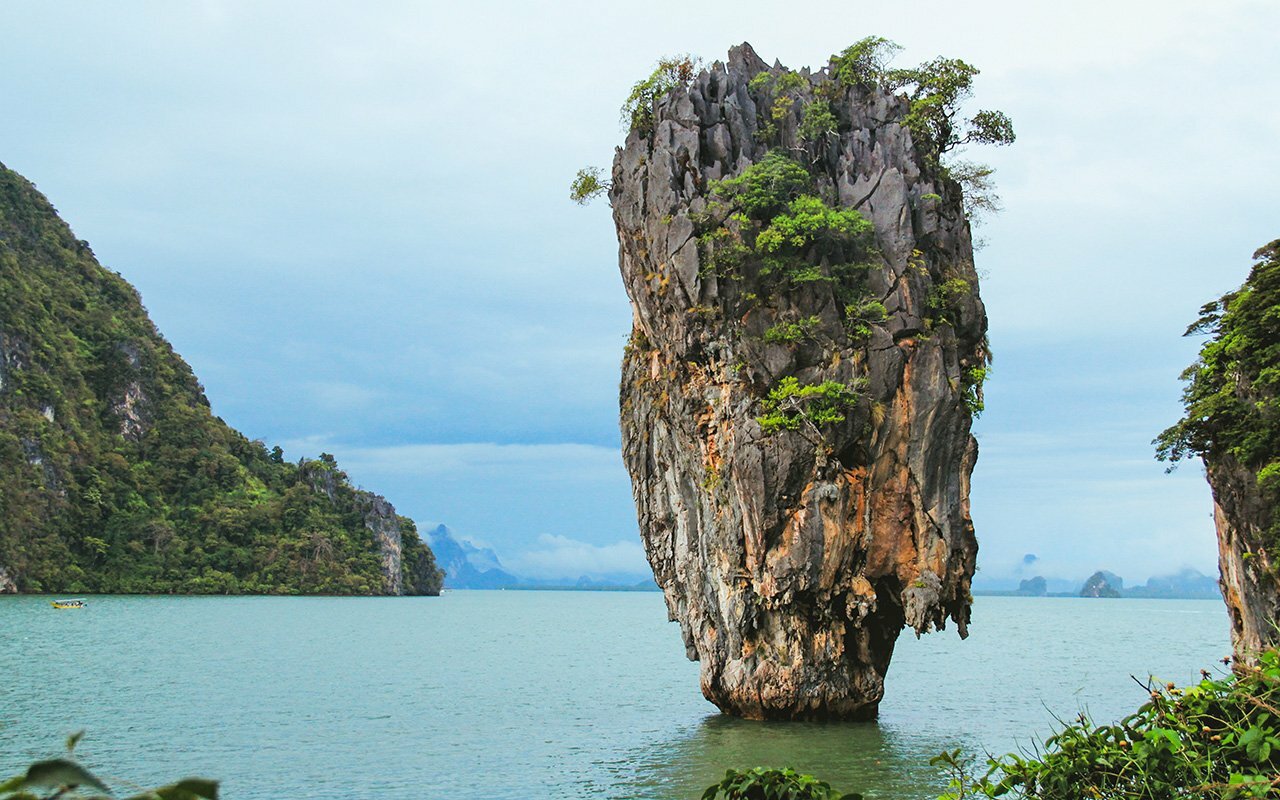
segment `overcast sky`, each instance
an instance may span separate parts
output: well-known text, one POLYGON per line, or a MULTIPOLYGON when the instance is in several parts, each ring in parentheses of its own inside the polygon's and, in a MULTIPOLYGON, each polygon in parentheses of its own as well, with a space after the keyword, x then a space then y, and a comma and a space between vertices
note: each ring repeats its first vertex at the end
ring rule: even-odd
POLYGON ((607 165, 622 136, 617 107, 660 55, 690 52, 714 61, 741 40, 792 67, 823 65, 830 54, 871 33, 899 41, 904 64, 945 53, 981 67, 975 106, 1004 109, 1016 122, 1017 145, 967 154, 995 165, 1006 210, 980 231, 990 244, 977 255, 995 355, 972 490, 983 578, 1015 577, 1025 553, 1039 556, 1034 572, 1078 578, 1105 566, 1133 583, 1186 566, 1216 570, 1210 498, 1198 464, 1165 476, 1148 442, 1179 415, 1177 376, 1199 345, 1179 336, 1200 305, 1243 281, 1253 249, 1280 235, 1276 182, 1280 172, 1280 5, 1273 2, 852 2, 785 11, 775 2, 381 2, 46 2, 0 5, 0 161, 36 182, 106 265, 138 286, 154 320, 201 377, 217 413, 250 436, 283 444, 291 457, 331 451, 359 484, 387 495, 402 512, 495 547, 510 567, 541 575, 644 569, 617 428, 617 369, 630 322, 607 205, 579 209, 566 199, 568 179, 583 164, 607 165))

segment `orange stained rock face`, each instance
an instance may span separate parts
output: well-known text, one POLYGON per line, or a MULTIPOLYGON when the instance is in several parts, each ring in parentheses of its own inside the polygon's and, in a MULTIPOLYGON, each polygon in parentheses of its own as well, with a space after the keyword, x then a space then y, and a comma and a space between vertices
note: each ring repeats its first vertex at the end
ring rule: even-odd
POLYGON ((810 646, 810 650, 813 657, 818 658, 829 663, 836 663, 843 657, 844 647, 844 637, 843 632, 837 632, 829 630, 819 630, 813 635, 810 646))
POLYGON ((900 565, 913 562, 917 556, 914 536, 904 536, 902 532, 911 530, 914 518, 914 507, 909 472, 903 467, 893 473, 889 481, 878 487, 872 498, 871 518, 876 521, 869 532, 865 574, 872 578, 898 574, 900 565))
POLYGON ((842 472, 839 478, 845 490, 836 495, 840 502, 829 500, 822 501, 823 549, 819 582, 820 588, 827 590, 834 588, 841 575, 846 571, 856 550, 861 547, 865 529, 866 497, 865 481, 867 473, 866 469, 860 467, 842 472))

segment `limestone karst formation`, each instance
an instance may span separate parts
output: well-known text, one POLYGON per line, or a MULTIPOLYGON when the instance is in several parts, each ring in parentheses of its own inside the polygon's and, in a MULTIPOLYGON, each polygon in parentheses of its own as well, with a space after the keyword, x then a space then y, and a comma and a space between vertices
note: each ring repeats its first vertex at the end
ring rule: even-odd
POLYGON ((753 718, 869 718, 876 714, 896 639, 905 625, 922 634, 952 621, 966 635, 977 546, 969 511, 969 480, 978 452, 970 430, 988 360, 986 316, 977 289, 971 236, 960 187, 908 123, 911 99, 873 81, 841 79, 836 61, 817 73, 768 65, 746 44, 732 48, 727 61, 691 74, 645 109, 614 158, 609 192, 620 248, 620 269, 633 309, 635 326, 623 360, 620 400, 624 451, 647 555, 690 658, 700 661, 703 694, 726 712, 753 718))

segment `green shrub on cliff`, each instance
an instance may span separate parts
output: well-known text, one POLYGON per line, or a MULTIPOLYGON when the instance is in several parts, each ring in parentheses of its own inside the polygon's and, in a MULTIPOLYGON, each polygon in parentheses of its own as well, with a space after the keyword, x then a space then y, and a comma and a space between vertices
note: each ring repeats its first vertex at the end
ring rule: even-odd
POLYGON ((886 38, 877 36, 867 36, 855 43, 831 58, 833 76, 844 86, 872 85, 882 82, 892 60, 902 49, 900 45, 886 38))
POLYGON ((570 187, 570 199, 581 205, 585 205, 596 197, 603 195, 609 190, 610 182, 601 178, 603 171, 597 167, 586 167, 578 170, 570 187))
POLYGON ((803 107, 801 122, 796 131, 803 141, 816 141, 824 138, 834 133, 837 129, 838 121, 829 102, 825 100, 816 100, 803 107))
POLYGON ((768 343, 781 344, 791 344, 812 337, 821 324, 820 316, 813 315, 793 321, 780 321, 769 328, 764 332, 763 340, 768 343))
POLYGON ((736 176, 713 182, 710 188, 711 194, 722 198, 731 203, 755 220, 766 220, 783 209, 785 205, 811 189, 813 182, 812 176, 806 168, 782 151, 775 150, 769 152, 763 159, 749 166, 736 176))
POLYGON ((817 384, 802 384, 793 375, 780 380, 760 403, 766 413, 756 419, 766 435, 785 430, 796 431, 806 427, 821 436, 823 427, 845 421, 847 413, 857 406, 861 386, 857 384, 846 384, 830 380, 817 384))
POLYGON ((1198 359, 1183 372, 1185 417, 1155 438, 1158 459, 1174 463, 1196 455, 1217 463, 1228 457, 1258 476, 1259 491, 1273 513, 1269 535, 1272 545, 1280 546, 1280 462, 1280 240, 1275 240, 1254 252, 1255 263, 1242 287, 1202 307, 1199 318, 1187 329, 1186 335, 1207 334, 1211 337, 1201 348, 1198 359))
POLYGON ((883 37, 866 37, 832 58, 832 74, 843 85, 879 85, 895 92, 904 91, 909 103, 909 112, 904 122, 921 148, 936 161, 943 154, 968 143, 1002 145, 1012 144, 1016 139, 1011 120, 1002 111, 980 110, 967 120, 959 117, 960 105, 972 95, 973 81, 980 71, 963 60, 939 56, 912 68, 890 69, 889 64, 902 47, 883 37))
POLYGON ((648 77, 635 83, 621 110, 622 121, 631 129, 647 132, 652 129, 654 104, 673 89, 686 85, 696 76, 701 64, 700 60, 687 54, 662 58, 648 77))

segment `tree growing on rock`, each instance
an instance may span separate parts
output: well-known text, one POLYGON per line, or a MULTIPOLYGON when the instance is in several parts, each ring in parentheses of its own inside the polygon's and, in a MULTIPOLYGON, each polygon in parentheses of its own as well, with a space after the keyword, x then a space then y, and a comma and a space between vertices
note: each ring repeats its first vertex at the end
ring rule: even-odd
POLYGON ((1242 287, 1202 306, 1199 317, 1187 330, 1185 335, 1209 335, 1196 361, 1183 372, 1185 416, 1154 439, 1158 458, 1172 464, 1198 455, 1203 461, 1214 500, 1214 513, 1219 545, 1220 581, 1232 621, 1233 644, 1238 658, 1252 660, 1264 649, 1280 644, 1280 489, 1280 242, 1278 238, 1254 252, 1255 263, 1242 287))

